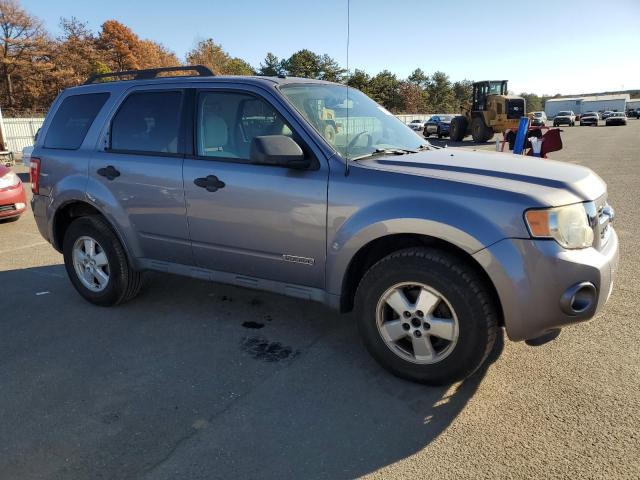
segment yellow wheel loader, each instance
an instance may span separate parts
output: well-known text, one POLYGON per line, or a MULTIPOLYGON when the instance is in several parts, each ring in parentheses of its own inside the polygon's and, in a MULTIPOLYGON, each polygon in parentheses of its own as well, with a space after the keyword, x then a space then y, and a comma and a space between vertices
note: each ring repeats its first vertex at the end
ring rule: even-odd
POLYGON ((472 135, 474 142, 485 142, 493 138, 495 133, 502 133, 509 129, 517 130, 520 118, 526 115, 526 106, 524 98, 507 95, 507 80, 499 81, 483 81, 473 83, 472 99, 463 106, 461 115, 453 118, 450 127, 450 140, 455 141, 462 141, 466 135, 472 135))

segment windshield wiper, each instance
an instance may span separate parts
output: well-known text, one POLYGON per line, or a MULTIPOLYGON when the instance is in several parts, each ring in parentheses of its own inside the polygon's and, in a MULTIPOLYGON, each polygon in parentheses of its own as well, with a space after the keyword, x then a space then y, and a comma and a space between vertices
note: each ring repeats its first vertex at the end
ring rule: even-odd
POLYGON ((402 155, 410 153, 418 153, 418 150, 413 150, 398 148, 390 148, 392 149, 384 148, 377 148, 372 152, 354 157, 352 157, 348 160, 354 161, 365 158, 371 157, 376 155, 385 154, 402 155))

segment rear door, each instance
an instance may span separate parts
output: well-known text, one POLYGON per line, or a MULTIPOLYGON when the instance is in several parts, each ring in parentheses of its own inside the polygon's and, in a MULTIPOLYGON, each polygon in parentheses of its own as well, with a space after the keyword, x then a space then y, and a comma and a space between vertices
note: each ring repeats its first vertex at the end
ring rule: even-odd
POLYGON ((323 288, 326 251, 326 218, 328 166, 313 150, 308 140, 298 134, 286 109, 247 86, 246 89, 218 88, 197 91, 194 100, 195 127, 194 138, 194 154, 184 160, 184 182, 188 213, 188 221, 196 264, 206 269, 233 274, 224 280, 251 286, 256 278, 312 287, 323 288), (249 157, 251 140, 257 135, 289 134, 301 145, 306 155, 313 157, 314 167, 307 170, 293 170, 278 166, 250 164, 249 157), (212 179, 207 183, 197 179, 212 179), (215 188, 202 188, 210 184, 215 188))
POLYGON ((129 90, 110 120, 104 143, 92 160, 90 168, 91 188, 106 189, 108 193, 99 197, 108 199, 113 205, 107 205, 109 212, 116 217, 115 222, 123 229, 128 240, 135 243, 131 248, 144 260, 155 260, 184 264, 192 264, 192 256, 189 242, 182 179, 182 169, 184 146, 184 135, 182 131, 182 122, 185 93, 183 89, 170 88, 166 86, 140 87, 129 90))

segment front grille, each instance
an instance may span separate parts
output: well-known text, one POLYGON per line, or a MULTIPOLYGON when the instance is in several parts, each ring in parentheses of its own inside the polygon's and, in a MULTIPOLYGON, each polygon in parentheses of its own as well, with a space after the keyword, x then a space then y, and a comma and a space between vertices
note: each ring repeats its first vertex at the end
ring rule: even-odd
POLYGON ((14 204, 11 204, 7 205, 1 205, 0 208, 0 213, 6 212, 9 211, 13 211, 17 210, 15 205, 14 204))
POLYGON ((525 103, 523 99, 508 99, 507 102, 507 119, 516 119, 520 118, 524 115, 525 111, 525 103))
POLYGON ((607 195, 604 194, 594 202, 595 204, 595 212, 590 212, 589 218, 594 234, 594 248, 601 250, 605 247, 610 237, 612 228, 612 224, 614 217, 614 213, 612 207, 607 202, 607 195))

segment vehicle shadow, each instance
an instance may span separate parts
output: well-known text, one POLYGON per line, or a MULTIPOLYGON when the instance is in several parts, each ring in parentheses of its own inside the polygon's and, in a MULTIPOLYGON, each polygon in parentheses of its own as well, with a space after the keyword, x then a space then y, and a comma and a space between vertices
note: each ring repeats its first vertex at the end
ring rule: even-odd
POLYGON ((317 304, 239 288, 159 274, 149 274, 142 296, 116 308, 95 307, 82 300, 73 289, 61 265, 0 272, 0 281, 5 287, 0 324, 0 382, 5 392, 0 398, 0 408, 6 420, 0 424, 0 438, 11 438, 0 461, 0 470, 11 478, 38 476, 136 478, 146 474, 154 478, 197 478, 351 478, 373 472, 421 451, 446 430, 474 396, 492 363, 500 356, 505 342, 500 334, 488 360, 473 376, 453 386, 429 387, 400 380, 380 368, 363 349, 352 316, 337 314, 317 304))

